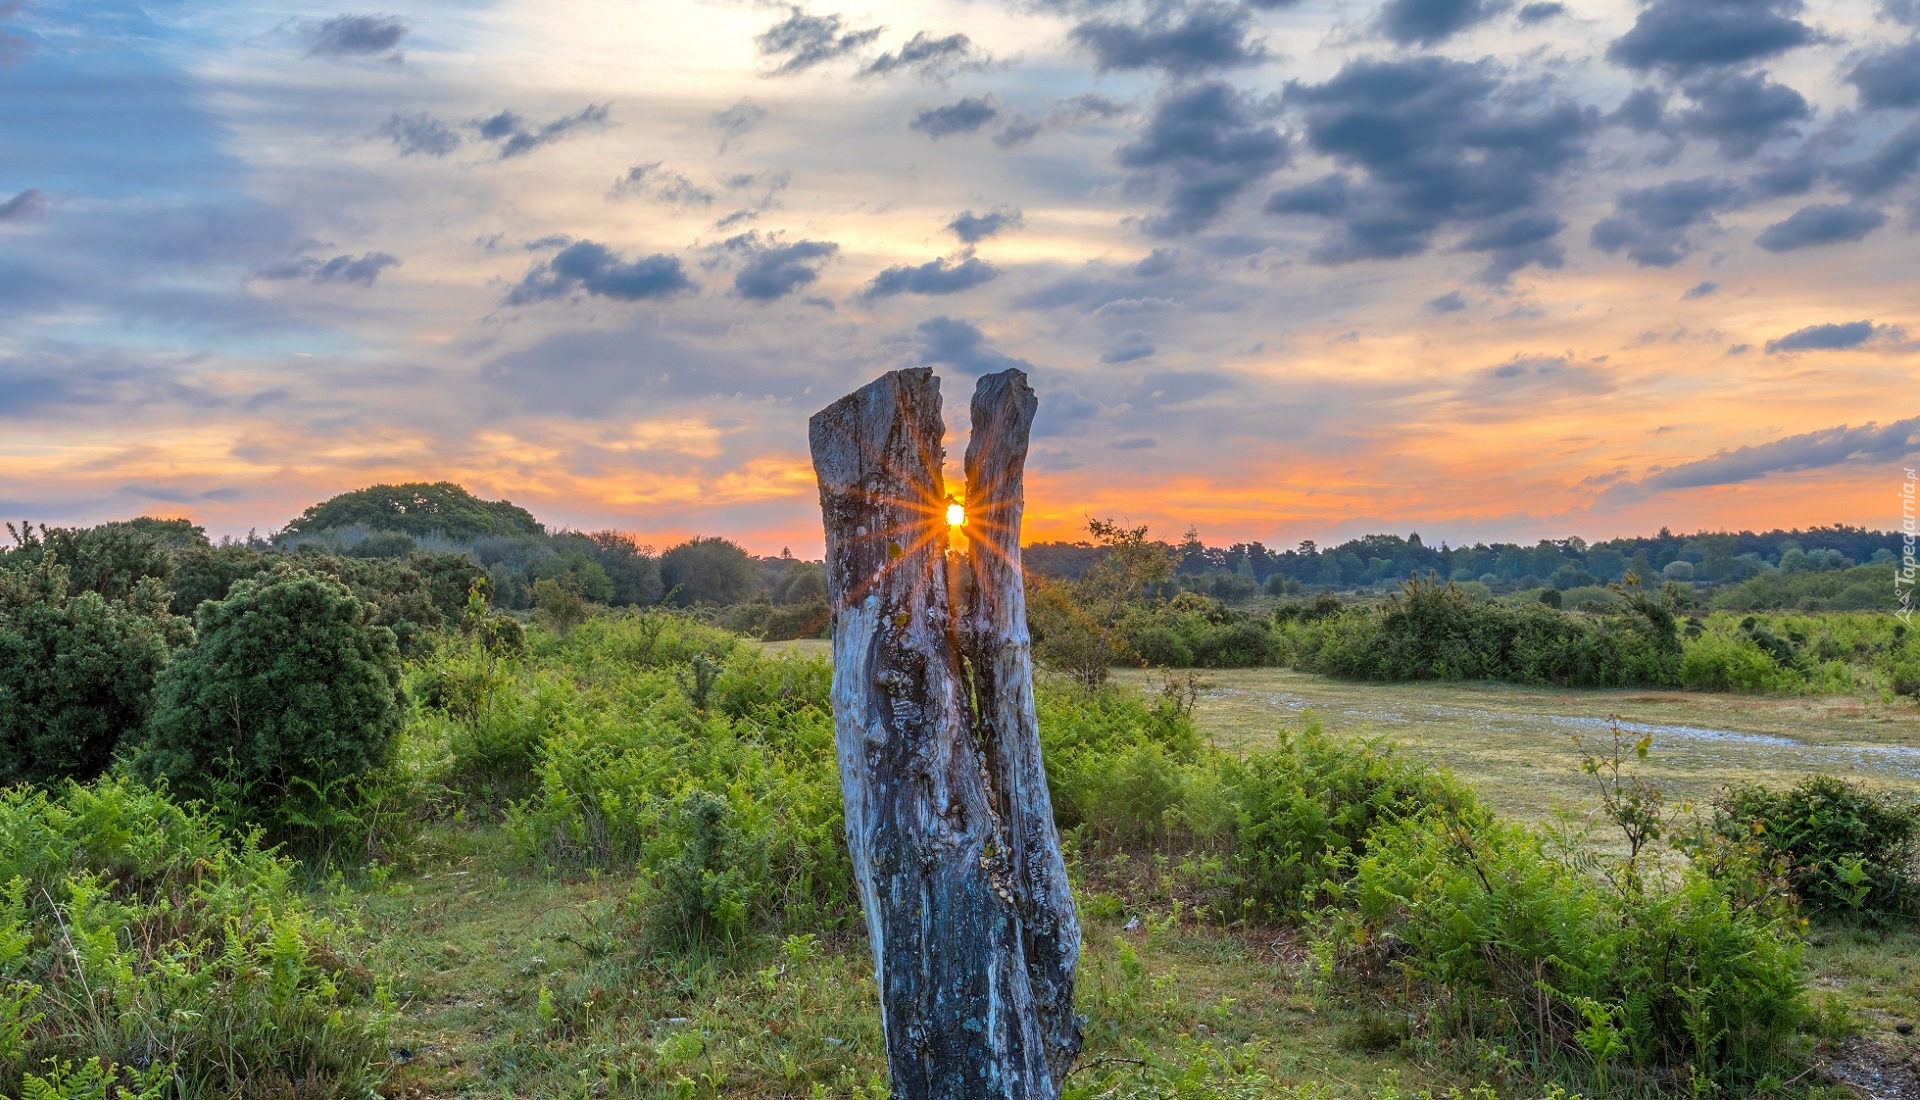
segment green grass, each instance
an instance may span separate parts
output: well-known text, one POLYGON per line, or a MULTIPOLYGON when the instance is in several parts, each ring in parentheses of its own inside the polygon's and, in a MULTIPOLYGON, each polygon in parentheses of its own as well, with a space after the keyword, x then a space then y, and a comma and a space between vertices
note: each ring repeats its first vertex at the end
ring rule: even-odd
MULTIPOLYGON (((396 1062, 386 1093, 406 1097, 737 1097, 884 1096, 885 1059, 866 941, 847 932, 673 966, 638 962, 622 907, 633 880, 606 875, 571 881, 497 872, 511 857, 491 829, 437 826, 424 837, 416 866, 378 886, 332 896, 333 905, 358 914, 377 944, 369 963, 389 975, 402 1010, 390 1033, 396 1062)), ((1084 906, 1086 947, 1077 1002, 1089 1019, 1081 1082, 1103 1074, 1133 1074, 1144 1059, 1233 1062, 1237 1078, 1264 1076, 1278 1089, 1320 1084, 1331 1097, 1369 1097, 1390 1084, 1434 1089, 1459 1081, 1459 1073, 1369 1048, 1372 1022, 1316 994, 1301 941, 1236 933, 1198 924, 1167 896, 1130 906, 1084 906)))

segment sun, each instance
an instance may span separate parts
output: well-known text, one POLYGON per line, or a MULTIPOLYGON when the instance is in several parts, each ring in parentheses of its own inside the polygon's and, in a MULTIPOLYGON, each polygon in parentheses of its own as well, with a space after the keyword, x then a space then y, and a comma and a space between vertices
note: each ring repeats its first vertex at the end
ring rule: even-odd
POLYGON ((964 526, 966 522, 966 514, 964 506, 959 502, 950 500, 946 510, 946 518, 949 525, 955 527, 964 526))

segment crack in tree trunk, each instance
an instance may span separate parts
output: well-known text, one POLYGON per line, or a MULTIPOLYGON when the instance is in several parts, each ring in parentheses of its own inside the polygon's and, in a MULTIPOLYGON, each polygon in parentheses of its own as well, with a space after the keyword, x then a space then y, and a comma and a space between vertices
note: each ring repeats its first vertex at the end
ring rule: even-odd
POLYGON ((970 597, 963 617, 950 582, 939 390, 930 369, 892 371, 814 416, 809 430, 826 531, 829 592, 834 612, 834 712, 847 835, 874 954, 895 1097, 1055 1099, 1082 1040, 1072 998, 1079 934, 1040 756, 1019 550, 1024 462, 1036 398, 1018 369, 982 378, 972 403, 973 433, 966 457, 969 551, 959 585, 970 597))

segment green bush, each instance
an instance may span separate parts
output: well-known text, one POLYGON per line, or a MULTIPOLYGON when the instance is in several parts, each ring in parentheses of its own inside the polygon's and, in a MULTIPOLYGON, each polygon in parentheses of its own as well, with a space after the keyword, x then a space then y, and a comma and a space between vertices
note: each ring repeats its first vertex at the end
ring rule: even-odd
POLYGON ((728 630, 765 641, 783 641, 806 638, 826 637, 831 621, 831 613, 824 600, 781 605, 764 600, 759 600, 724 608, 714 616, 714 625, 728 630))
POLYGON ((169 782, 181 794, 220 804, 241 818, 282 830, 324 827, 350 798, 352 783, 385 761, 402 723, 399 660, 391 631, 367 624, 367 607, 339 583, 301 571, 238 583, 224 601, 203 604, 197 614, 198 640, 166 669, 156 687, 156 703, 137 765, 143 777, 169 782))
POLYGON ((1587 871, 1559 861, 1531 830, 1499 822, 1441 813, 1385 824, 1358 863, 1342 909, 1333 910, 1318 953, 1333 973, 1364 980, 1383 999, 1415 997, 1414 1011, 1432 1013, 1448 1034, 1507 1049, 1531 1075, 1610 1094, 1661 1092, 1671 1085, 1744 1096, 1791 1075, 1804 1051, 1797 1032, 1810 1017, 1802 944, 1791 907, 1762 891, 1733 890, 1700 869, 1616 893, 1587 871))
POLYGON ((668 612, 598 616, 561 639, 536 634, 533 649, 554 679, 529 795, 508 809, 507 829, 527 863, 558 870, 639 867, 647 884, 639 895, 647 939, 656 949, 693 948, 766 932, 813 931, 846 925, 857 911, 843 832, 832 719, 825 707, 830 668, 820 659, 769 658, 739 646, 735 638, 668 612))
POLYGON ((1232 839, 1232 871, 1243 917, 1292 921, 1326 902, 1358 858, 1370 852, 1376 829, 1393 822, 1418 819, 1443 806, 1460 815, 1479 815, 1473 794, 1447 774, 1400 755, 1385 741, 1346 742, 1327 735, 1311 718, 1299 732, 1281 731, 1273 748, 1220 758, 1219 771, 1236 813, 1232 839))
POLYGON ((106 1085, 185 1096, 360 1098, 381 1079, 391 1005, 372 975, 356 961, 358 935, 307 911, 292 888, 293 865, 153 791, 117 781, 95 785, 0 791, 0 1096, 18 1096, 31 1075, 64 1086, 66 1096, 113 1095, 106 1085))
POLYGON ((49 783, 62 778, 91 779, 105 770, 125 736, 138 734, 148 717, 153 686, 173 649, 192 639, 191 626, 167 613, 167 595, 157 579, 142 579, 122 598, 108 599, 96 591, 73 591, 66 566, 50 552, 21 568, 0 568, 0 786, 21 782, 49 783))
POLYGON ((1821 774, 1782 791, 1751 783, 1727 788, 1715 801, 1714 827, 1727 838, 1746 841, 1784 862, 1792 888, 1808 911, 1827 916, 1911 917, 1915 910, 1920 854, 1920 802, 1821 774))
POLYGON ((1304 615, 1282 624, 1281 650, 1286 664, 1347 679, 1392 681, 1493 679, 1584 687, 1677 685, 1681 682, 1682 650, 1677 621, 1668 602, 1634 591, 1623 591, 1620 605, 1598 612, 1561 611, 1532 600, 1511 604, 1481 602, 1452 584, 1413 579, 1381 609, 1352 608, 1332 616, 1308 620, 1304 615))

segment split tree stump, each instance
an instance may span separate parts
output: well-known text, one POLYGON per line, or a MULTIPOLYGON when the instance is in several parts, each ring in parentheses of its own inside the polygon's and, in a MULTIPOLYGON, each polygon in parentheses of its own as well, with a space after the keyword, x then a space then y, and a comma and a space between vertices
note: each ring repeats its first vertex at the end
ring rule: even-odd
POLYGON ((1080 937, 1040 757, 1019 547, 1024 461, 1037 400, 1020 370, 982 378, 972 403, 972 438, 965 457, 968 554, 958 571, 967 604, 950 588, 948 504, 941 467, 943 430, 938 383, 929 368, 894 371, 818 413, 810 423, 810 443, 821 493, 833 630, 833 702, 847 836, 874 953, 894 1095, 900 1098, 1055 1098, 1082 1041, 1071 1001, 1080 937))

